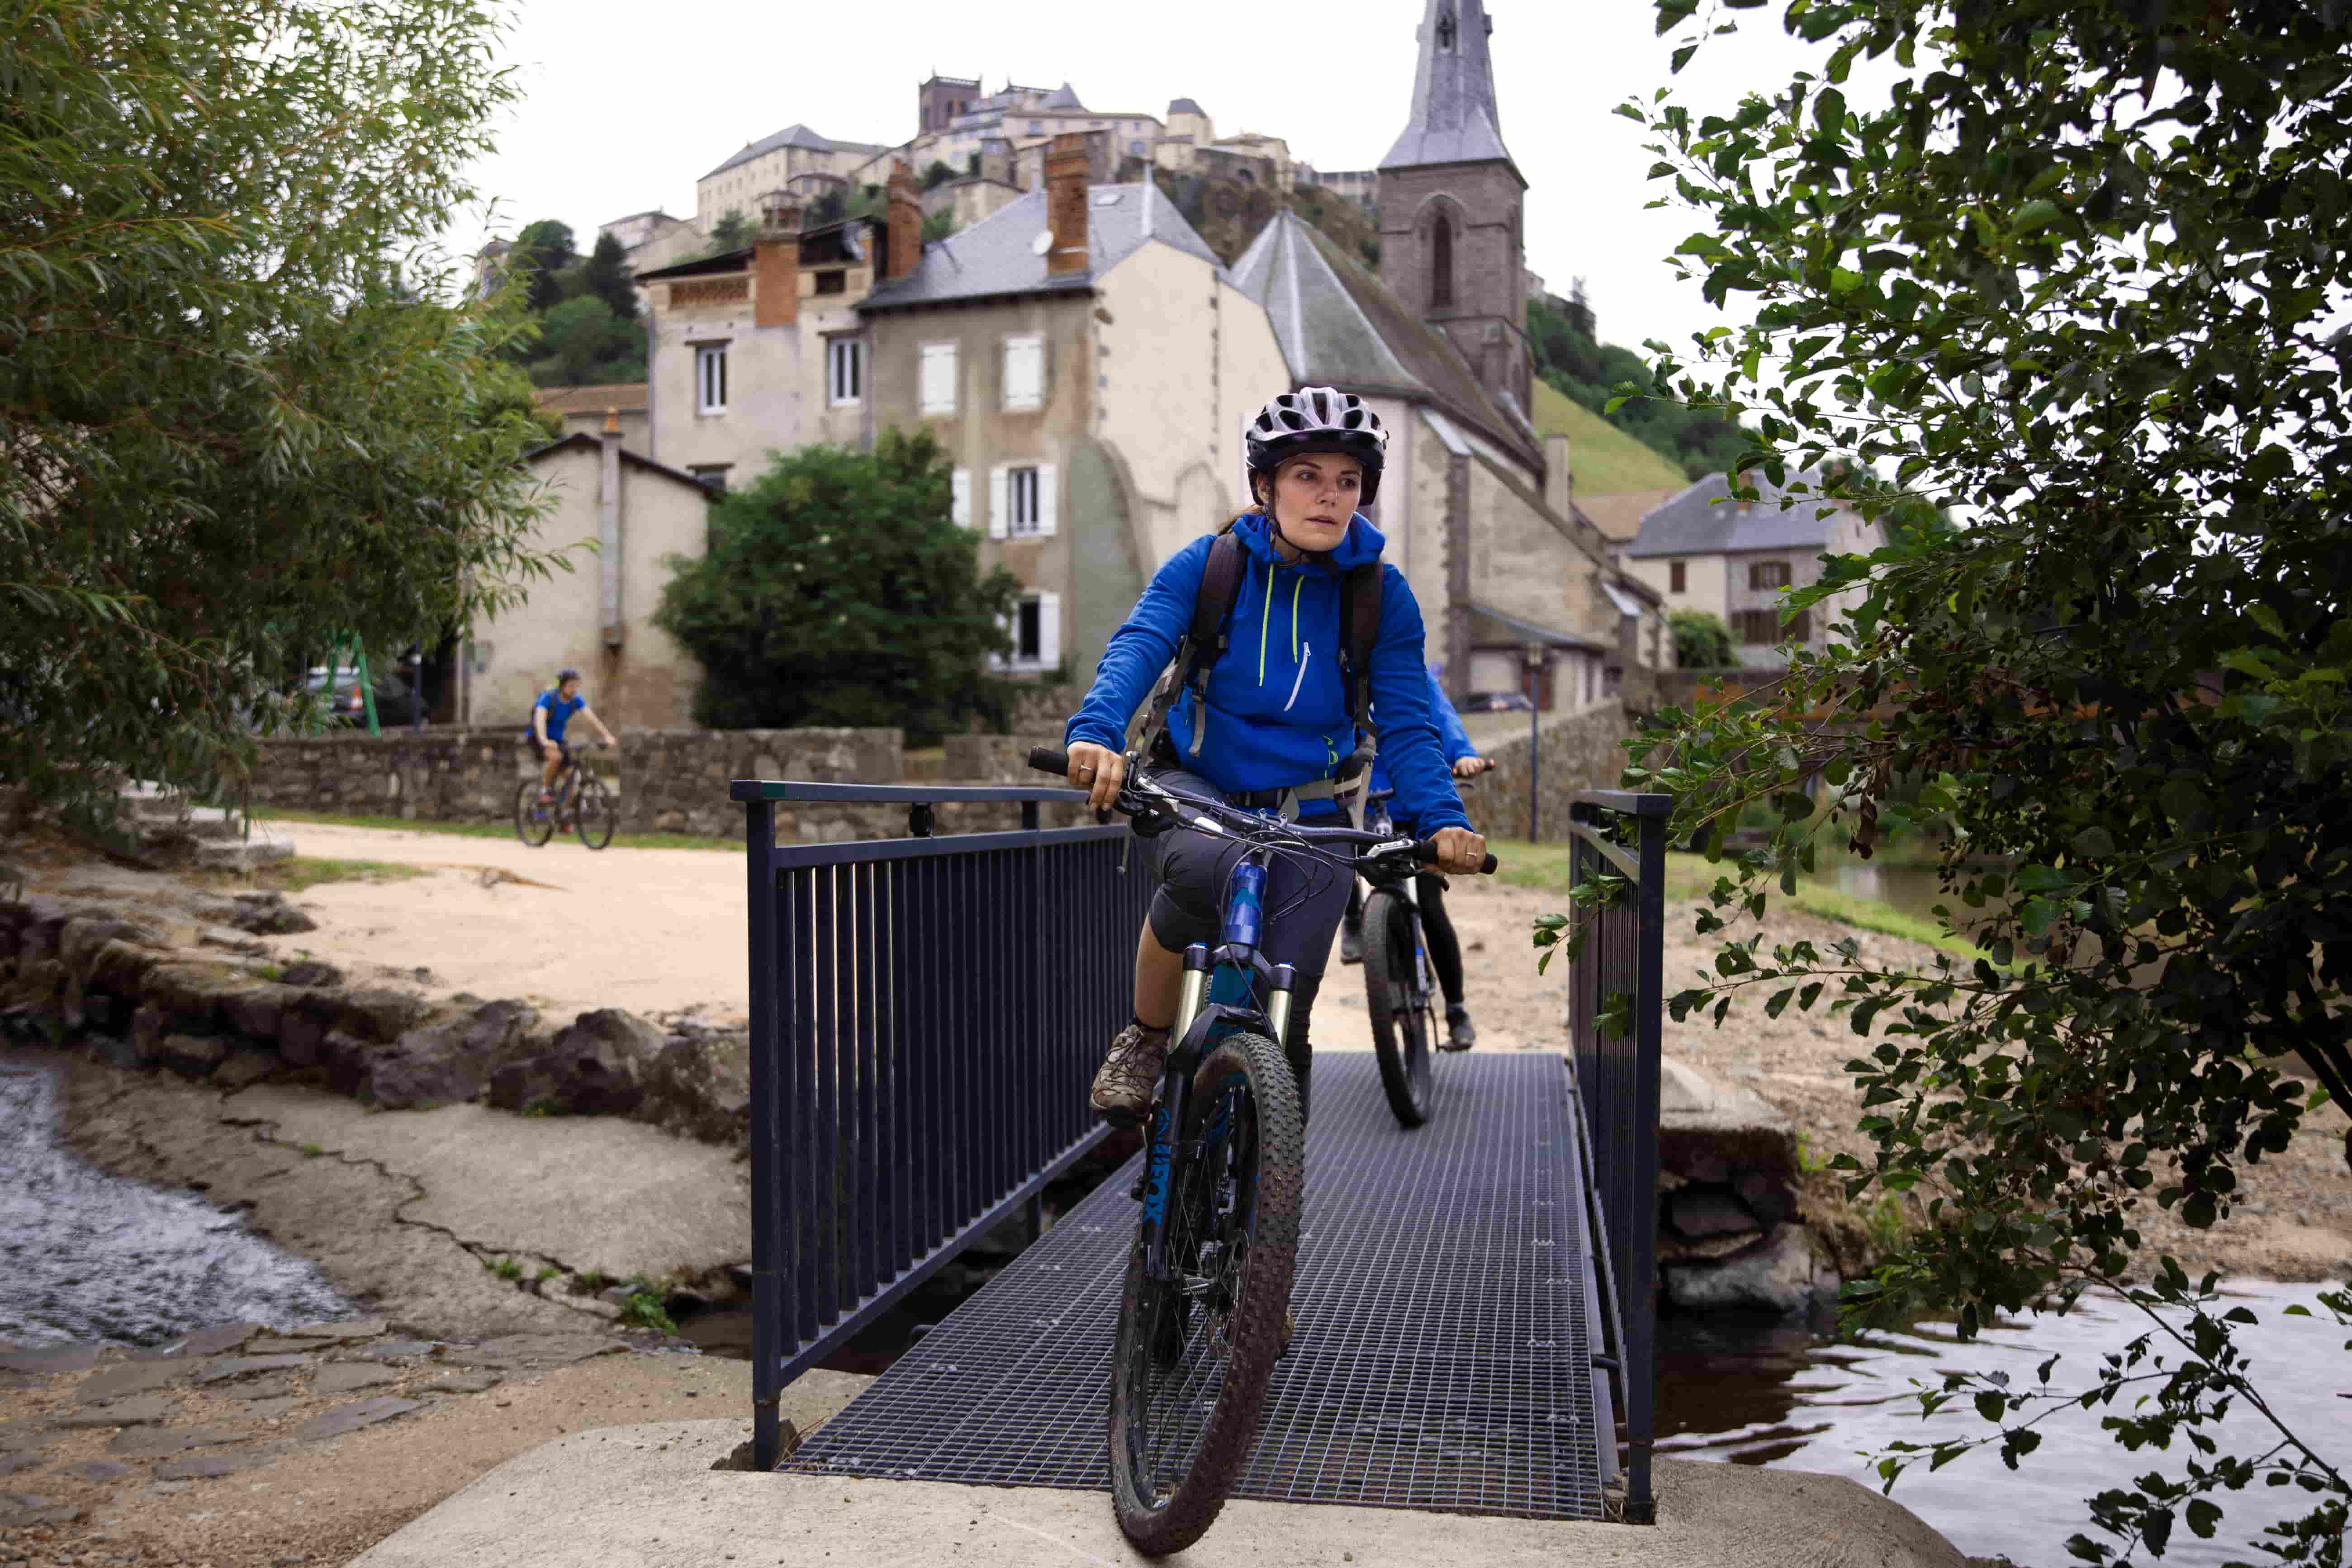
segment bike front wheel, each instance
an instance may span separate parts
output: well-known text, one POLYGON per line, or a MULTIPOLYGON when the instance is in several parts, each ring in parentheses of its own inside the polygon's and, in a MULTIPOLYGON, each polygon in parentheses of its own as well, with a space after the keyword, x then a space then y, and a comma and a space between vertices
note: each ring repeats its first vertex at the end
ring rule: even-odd
POLYGON ((554 832, 554 806, 539 803, 540 782, 536 777, 524 780, 517 788, 514 808, 514 823, 518 836, 525 845, 535 847, 546 846, 554 832))
POLYGON ((1423 1125, 1430 1112, 1432 1079, 1431 1054, 1434 1032, 1433 999, 1424 984, 1417 957, 1417 927, 1412 908, 1399 893, 1378 889, 1366 901, 1363 926, 1363 961, 1371 1037, 1383 1090, 1396 1118, 1406 1129, 1423 1125))
POLYGON ((574 827, 582 843, 590 850, 600 850, 611 843, 618 812, 612 795, 595 774, 589 773, 582 781, 575 805, 574 827))
POLYGON ((1282 1352, 1303 1200, 1303 1129, 1296 1086, 1281 1049, 1260 1035, 1237 1034, 1218 1044, 1195 1074, 1192 1112, 1181 1143, 1198 1142, 1198 1156, 1175 1165, 1165 1197, 1165 1279, 1152 1279, 1139 1226, 1123 1290, 1113 1356, 1109 1443, 1115 1507, 1121 1531, 1145 1554, 1161 1556, 1191 1545, 1213 1523, 1253 1446, 1269 1377, 1282 1352))

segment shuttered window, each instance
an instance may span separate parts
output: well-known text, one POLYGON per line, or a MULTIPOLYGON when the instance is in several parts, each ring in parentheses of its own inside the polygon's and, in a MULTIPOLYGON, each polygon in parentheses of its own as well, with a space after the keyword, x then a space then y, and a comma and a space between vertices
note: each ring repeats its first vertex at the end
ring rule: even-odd
POLYGON ((972 523, 971 499, 971 471, 967 468, 958 468, 951 472, 951 520, 960 526, 970 527, 972 523))
POLYGON ((957 409, 957 345, 952 342, 926 343, 921 346, 919 386, 919 412, 925 416, 952 415, 957 409))
POLYGON ((1027 411, 1042 408, 1045 398, 1045 346, 1042 335, 1031 334, 1005 338, 1003 342, 1003 407, 1007 411, 1027 411))

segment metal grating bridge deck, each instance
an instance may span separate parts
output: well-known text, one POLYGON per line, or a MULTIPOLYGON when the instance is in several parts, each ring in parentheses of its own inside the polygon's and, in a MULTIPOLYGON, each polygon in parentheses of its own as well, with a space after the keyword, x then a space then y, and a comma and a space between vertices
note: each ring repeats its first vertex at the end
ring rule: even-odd
MULTIPOLYGON (((1539 1054, 1440 1058, 1430 1121, 1412 1132, 1395 1125, 1369 1053, 1328 1053, 1316 1060, 1305 1225, 1294 1296, 1297 1335, 1272 1380, 1263 1426, 1234 1496, 1267 1500, 1384 1506, 1551 1519, 1599 1519, 1615 1451, 1605 1381, 1593 1366, 1600 1312, 1564 1063, 1539 1054)), ((1132 1161, 931 1331, 783 1465, 792 1471, 1002 1485, 1108 1489, 1108 1373, 1117 1301, 1134 1223, 1132 1161)))

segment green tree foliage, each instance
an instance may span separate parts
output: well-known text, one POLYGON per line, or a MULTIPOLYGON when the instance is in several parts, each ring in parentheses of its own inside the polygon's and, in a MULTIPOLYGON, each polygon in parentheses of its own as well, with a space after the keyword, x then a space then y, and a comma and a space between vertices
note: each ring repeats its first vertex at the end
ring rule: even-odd
POLYGON ((1568 397, 1599 414, 1682 468, 1688 479, 1728 470, 1748 448, 1748 441, 1734 423, 1712 409, 1689 405, 1670 396, 1614 399, 1612 391, 1622 384, 1652 384, 1652 368, 1639 354, 1617 345, 1596 342, 1591 333, 1591 311, 1580 302, 1534 297, 1527 304, 1527 324, 1536 374, 1568 397))
POLYGON ((638 322, 616 316, 604 300, 593 294, 583 294, 554 306, 539 319, 537 340, 529 368, 530 379, 537 386, 608 384, 643 381, 646 375, 645 329, 638 322))
POLYGON ((1735 662, 1729 629, 1721 617, 1706 610, 1685 609, 1672 612, 1668 617, 1677 668, 1690 669, 1715 669, 1731 667, 1735 662))
POLYGON ((525 552, 537 486, 516 458, 538 439, 514 372, 493 356, 513 327, 507 300, 457 306, 461 280, 426 247, 476 196, 464 174, 489 149, 488 124, 515 100, 488 7, 444 0, 386 0, 366 7, 284 0, 26 0, 0 38, 0 777, 92 814, 104 810, 121 773, 217 790, 250 763, 249 722, 276 722, 277 693, 303 659, 353 630, 379 647, 430 642, 501 603, 545 563, 525 552))
POLYGON ((603 301, 612 315, 623 321, 635 321, 637 311, 637 300, 625 250, 615 235, 602 233, 582 273, 586 294, 603 301))
POLYGON ((710 245, 707 254, 714 257, 744 247, 751 243, 755 230, 753 224, 741 210, 730 208, 713 226, 710 234, 710 245))
MULTIPOLYGON (((2243 1172, 2286 1147, 2317 1101, 2352 1089, 2352 822, 2343 784, 2352 764, 2352 433, 2340 313, 2352 277, 2344 165, 2352 155, 2352 60, 2340 8, 2290 0, 1791 0, 1785 25, 1821 47, 1815 68, 1718 117, 1660 98, 1633 105, 1677 195, 1703 218, 1677 254, 1713 300, 1752 300, 1753 326, 1711 328, 1669 375, 1685 398, 1757 430, 1753 462, 1778 483, 1834 458, 1847 462, 1823 493, 1882 516, 1905 504, 1966 509, 1964 530, 1912 529, 1867 558, 1835 559, 1789 611, 1851 594, 1846 646, 1801 655, 1766 702, 1705 715, 1669 714, 1638 744, 1676 746, 1674 764, 1628 776, 1676 793, 1681 832, 1769 802, 1786 816, 1769 846, 1731 861, 1703 924, 1724 932, 1714 984, 1671 999, 1676 1016, 1761 988, 1767 1011, 1821 1008, 1852 1027, 1870 1159, 1839 1158, 1855 1196, 1874 1186, 1924 1199, 1928 1226, 1847 1300, 1866 1320, 1950 1309, 1964 1331, 2094 1285, 2125 1285, 2149 1332, 2105 1365, 2011 1384, 1955 1374, 1925 1400, 1972 1405, 1992 1433, 1895 1447, 1881 1469, 1994 1442, 2013 1465, 2053 1410, 2091 1406, 2135 1457, 2069 1549, 2092 1563, 2162 1553, 2177 1525, 2210 1536, 2249 1486, 2274 1518, 2255 1550, 2282 1561, 2339 1564, 2351 1498, 2337 1430, 2323 1448, 2265 1405, 2230 1331, 2252 1315, 2142 1248, 2141 1219, 2153 1205, 2203 1228, 2232 1212, 2243 1172), (1916 815, 1946 821, 1945 879, 1983 958, 1892 972, 1849 943, 1763 945, 1731 928, 1809 865, 1817 824, 1798 785, 1819 773, 1862 850, 1916 815), (2227 1405, 2270 1428, 2264 1444, 2218 1453, 2203 1428, 2227 1405), (1849 68, 1868 58, 1892 95, 1847 96, 1849 68), (1890 796, 1905 775, 1931 781, 1910 807, 1890 796)), ((1662 32, 1692 16, 1696 0, 1660 0, 1662 32)), ((2342 1383, 2345 1361, 2276 1372, 2342 1383)), ((2352 1292, 2323 1298, 2343 1321, 2352 1292)))
POLYGON ((526 279, 527 303, 533 311, 545 311, 565 297, 561 279, 576 262, 574 232, 560 220, 543 219, 524 226, 509 253, 509 265, 526 279))
POLYGON ((957 178, 954 169, 944 161, 934 160, 924 172, 921 188, 928 190, 957 178))
POLYGON ((751 485, 727 494, 711 508, 708 552, 699 558, 677 557, 655 621, 694 654, 707 672, 693 706, 697 722, 715 727, 898 726, 921 744, 1002 708, 1002 685, 985 673, 988 656, 1005 652, 1018 583, 1003 569, 981 574, 974 535, 950 519, 950 463, 933 437, 885 430, 870 454, 821 445, 793 450, 751 485))

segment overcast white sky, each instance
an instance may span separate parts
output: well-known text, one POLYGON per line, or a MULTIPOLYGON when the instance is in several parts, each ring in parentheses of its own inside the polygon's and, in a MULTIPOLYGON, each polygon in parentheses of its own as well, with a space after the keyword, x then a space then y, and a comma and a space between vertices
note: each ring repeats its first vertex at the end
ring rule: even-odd
MULTIPOLYGON (((1051 86, 1068 79, 1089 109, 1163 114, 1171 97, 1197 99, 1223 136, 1247 129, 1285 136, 1295 153, 1323 170, 1374 167, 1402 127, 1410 104, 1422 0, 1355 0, 1323 11, 1275 0, 1192 0, 1152 9, 1059 0, 992 5, 919 0, 863 5, 707 0, 654 7, 597 0, 520 0, 508 47, 527 95, 478 180, 499 205, 497 233, 546 216, 568 222, 585 246, 601 222, 654 206, 690 216, 696 178, 751 141, 798 121, 835 138, 895 144, 914 133, 915 86, 931 72, 1051 86)), ((1648 0, 1488 0, 1503 133, 1530 186, 1526 212, 1529 265, 1558 294, 1583 276, 1604 337, 1631 346, 1652 335, 1677 342, 1721 319, 1660 259, 1696 226, 1687 212, 1643 207, 1663 187, 1646 180, 1641 128, 1611 111, 1627 96, 1664 83, 1672 41, 1656 38, 1648 0)), ((1817 54, 1779 32, 1776 9, 1743 13, 1740 37, 1710 41, 1676 85, 1694 107, 1728 107, 1744 89, 1779 85, 1817 54)), ((469 253, 491 229, 453 234, 452 246, 469 253)))

